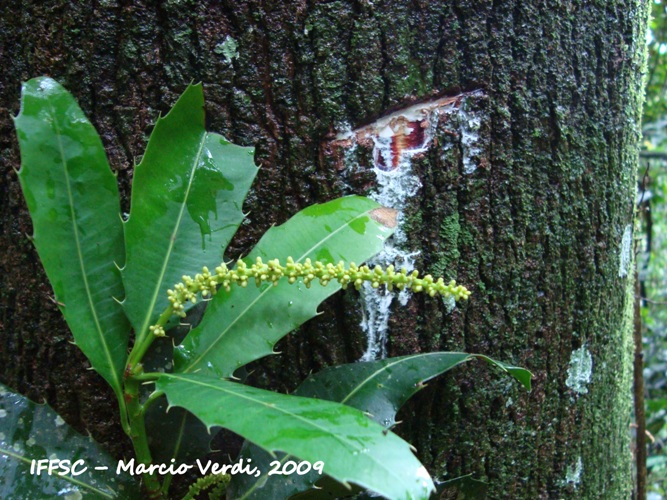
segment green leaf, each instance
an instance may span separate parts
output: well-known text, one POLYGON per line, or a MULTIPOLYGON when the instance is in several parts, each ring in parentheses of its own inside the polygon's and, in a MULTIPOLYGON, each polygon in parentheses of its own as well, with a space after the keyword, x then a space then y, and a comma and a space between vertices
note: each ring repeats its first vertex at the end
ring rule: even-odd
POLYGON ((524 368, 514 366, 504 363, 483 355, 474 355, 477 357, 484 360, 490 364, 499 368, 510 375, 523 385, 526 389, 531 390, 531 383, 532 373, 524 368))
MULTIPOLYGON (((161 397, 148 407, 145 416, 145 423, 149 445, 154 463, 169 463, 173 457, 177 463, 188 463, 211 452, 210 444, 215 434, 205 427, 201 421, 182 408, 173 408, 167 412, 168 405, 165 397, 161 397)), ((173 344, 184 338, 190 327, 184 323, 197 324, 203 313, 206 303, 200 302, 188 311, 186 318, 182 320, 184 324, 172 328, 169 332, 169 336, 155 340, 142 360, 142 364, 145 372, 162 371, 173 363, 173 344)), ((153 388, 146 385, 144 397, 149 395, 153 388)))
POLYGON ((295 395, 324 399, 339 402, 361 410, 375 421, 388 428, 395 424, 394 418, 397 411, 407 400, 424 387, 427 381, 471 359, 473 355, 456 352, 435 352, 384 359, 375 361, 346 364, 327 368, 307 378, 295 391, 295 395))
POLYGON ((169 463, 173 457, 178 464, 191 462, 211 452, 210 444, 215 432, 211 432, 203 425, 201 421, 182 408, 172 408, 167 411, 167 403, 165 398, 160 398, 157 402, 151 405, 146 414, 146 425, 151 453, 154 463, 169 463))
POLYGON ((100 446, 90 438, 80 435, 69 426, 48 406, 35 404, 22 396, 8 391, 6 387, 0 384, 0 498, 17 499, 69 498, 100 499, 118 498, 127 499, 141 498, 138 484, 128 475, 116 475, 117 462, 100 446), (80 475, 49 475, 43 470, 40 475, 30 473, 32 460, 56 459, 72 461, 83 460, 83 464, 77 465, 76 473, 86 467, 86 471, 80 475), (105 471, 95 470, 95 467, 108 467, 105 471))
POLYGON ((231 430, 270 452, 283 451, 311 463, 323 461, 325 473, 342 483, 353 482, 391 499, 426 499, 434 487, 428 473, 411 452, 409 444, 369 419, 361 412, 345 405, 321 400, 279 394, 224 380, 219 380, 192 374, 159 374, 156 389, 165 393, 171 405, 184 407, 198 417, 208 426, 221 426, 231 430))
POLYGON ((223 259, 223 253, 243 218, 242 203, 258 170, 251 155, 253 150, 231 144, 218 134, 207 133, 204 127, 204 102, 201 84, 188 87, 169 113, 157 121, 141 163, 135 168, 130 216, 125 225, 127 263, 123 271, 126 299, 123 305, 140 341, 146 334, 148 328, 169 305, 166 291, 181 279, 184 274, 193 275, 201 271, 203 266, 216 267, 223 259))
MULTIPOLYGON (((211 372, 217 376, 230 377, 236 369, 252 361, 273 353, 273 347, 277 341, 303 323, 317 314, 317 305, 341 288, 335 280, 324 287, 315 281, 309 290, 300 282, 290 285, 284 278, 275 286, 266 284, 258 288, 252 283, 245 288, 233 287, 230 292, 219 291, 210 302, 199 326, 192 330, 175 352, 175 365, 178 372, 211 372)), ((276 258, 284 262, 290 255, 297 262, 303 262, 306 258, 336 264, 340 261, 362 263, 380 251, 386 238, 393 233, 396 212, 382 207, 370 199, 355 196, 337 199, 321 205, 314 205, 300 212, 284 224, 269 229, 245 261, 252 264, 259 255, 265 261, 276 258)))
MULTIPOLYGON (((399 357, 375 361, 348 364, 327 368, 309 377, 296 389, 294 396, 310 397, 339 402, 361 410, 372 419, 387 429, 395 424, 395 414, 409 398, 424 387, 425 382, 471 359, 473 356, 465 353, 447 352, 437 352, 399 357)), ((229 490, 234 498, 261 499, 266 498, 269 493, 276 498, 287 498, 310 488, 321 478, 314 474, 295 475, 286 482, 282 476, 268 476, 264 473, 259 479, 248 476, 234 476, 229 490)), ((248 458, 262 470, 268 472, 268 464, 274 459, 256 447, 245 445, 241 456, 248 458)), ((281 461, 287 461, 287 457, 281 457, 281 461)))
POLYGON ((54 290, 55 299, 67 322, 79 347, 89 359, 93 368, 107 380, 120 398, 121 377, 127 355, 129 325, 122 309, 115 299, 122 299, 124 293, 121 278, 116 265, 122 265, 124 260, 123 236, 117 182, 109 167, 100 138, 71 95, 55 81, 44 77, 28 81, 23 85, 21 110, 15 121, 22 157, 19 179, 33 220, 35 246, 54 290))

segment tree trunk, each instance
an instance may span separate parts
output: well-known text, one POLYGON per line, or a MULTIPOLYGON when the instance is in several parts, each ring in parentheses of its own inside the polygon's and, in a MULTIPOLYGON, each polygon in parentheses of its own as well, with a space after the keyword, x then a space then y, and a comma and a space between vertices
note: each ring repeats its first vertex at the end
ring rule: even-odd
MULTIPOLYGON (((2 165, 0 216, 0 380, 37 400, 46 398, 71 424, 88 429, 118 455, 130 452, 116 419, 112 395, 72 344, 30 240, 30 222, 13 169, 21 164, 10 114, 17 114, 21 81, 44 74, 54 77, 73 93, 100 133, 123 190, 126 212, 134 158, 142 154, 151 123, 169 108, 190 80, 205 83, 209 128, 238 143, 257 146, 256 160, 262 168, 247 204, 250 220, 235 240, 230 257, 247 251, 265 230, 308 205, 351 193, 379 193, 377 170, 390 167, 368 139, 351 146, 338 135, 413 104, 463 94, 429 129, 433 135, 425 151, 395 165, 422 185, 402 201, 395 192, 387 197, 402 203, 403 253, 415 252, 415 267, 468 285, 474 296, 454 309, 438 300, 414 296, 404 305, 395 299, 390 309, 386 349, 389 356, 446 349, 482 353, 531 369, 535 376, 531 393, 485 366, 470 364, 431 384, 402 413, 397 431, 417 447, 419 456, 435 476, 448 479, 469 473, 488 483, 490 498, 629 498, 631 491, 632 228, 647 2, 598 1, 528 2, 519 0, 243 2, 133 2, 109 0, 102 2, 4 2, 0 7, 1 108, 0 161, 2 165)), ((311 370, 360 358, 366 350, 366 332, 358 325, 375 305, 350 291, 330 299, 322 315, 277 346, 283 355, 258 364, 253 381, 289 392, 311 370)))

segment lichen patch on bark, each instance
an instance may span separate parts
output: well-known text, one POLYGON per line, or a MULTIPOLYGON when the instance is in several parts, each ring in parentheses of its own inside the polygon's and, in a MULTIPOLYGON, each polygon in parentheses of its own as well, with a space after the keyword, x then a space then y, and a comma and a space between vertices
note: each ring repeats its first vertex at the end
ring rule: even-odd
POLYGON ((566 384, 571 390, 580 395, 588 393, 588 385, 591 381, 593 368, 593 362, 592 357, 586 346, 583 346, 572 352, 569 365, 566 384))

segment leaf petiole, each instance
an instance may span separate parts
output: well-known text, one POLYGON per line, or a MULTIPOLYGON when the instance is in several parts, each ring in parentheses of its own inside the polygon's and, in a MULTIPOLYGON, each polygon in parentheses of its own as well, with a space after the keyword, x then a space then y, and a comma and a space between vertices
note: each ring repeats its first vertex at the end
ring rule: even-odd
POLYGON ((173 315, 174 311, 172 306, 168 306, 159 317, 157 323, 150 327, 150 334, 146 335, 145 333, 141 336, 142 340, 134 346, 129 356, 125 376, 136 376, 138 371, 138 367, 142 361, 148 350, 156 338, 164 335, 158 332, 164 332, 164 327, 173 315))

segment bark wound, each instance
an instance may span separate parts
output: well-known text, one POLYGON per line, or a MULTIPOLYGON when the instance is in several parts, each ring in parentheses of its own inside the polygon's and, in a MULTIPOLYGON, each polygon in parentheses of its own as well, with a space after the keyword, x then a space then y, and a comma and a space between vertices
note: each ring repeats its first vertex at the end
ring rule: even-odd
MULTIPOLYGON (((390 207, 394 210, 392 227, 397 227, 395 235, 386 242, 383 252, 370 261, 369 265, 393 266, 399 269, 404 268, 409 272, 415 268, 415 260, 421 251, 410 250, 402 222, 407 204, 417 196, 422 185, 418 176, 413 170, 412 161, 436 147, 440 153, 456 146, 460 152, 458 170, 465 175, 473 173, 480 162, 479 156, 482 150, 478 132, 482 121, 480 116, 467 110, 466 101, 470 98, 483 96, 481 90, 452 96, 447 96, 413 105, 391 113, 370 124, 351 130, 340 132, 329 149, 338 155, 336 163, 343 176, 364 168, 354 155, 357 148, 372 150, 372 169, 376 177, 369 196, 386 207, 390 207), (438 142, 435 138, 439 126, 447 131, 452 140, 438 142)), ((361 296, 363 314, 361 326, 367 337, 367 348, 361 359, 370 360, 387 357, 387 336, 391 305, 396 296, 402 306, 406 306, 411 293, 404 290, 398 293, 363 285, 361 296)), ((455 305, 452 300, 446 303, 450 311, 455 305)))
MULTIPOLYGON (((346 131, 339 133, 333 145, 345 148, 358 144, 365 146, 373 146, 373 156, 374 168, 383 171, 394 171, 408 163, 410 158, 418 154, 425 153, 431 145, 435 128, 439 120, 446 118, 450 113, 462 111, 462 104, 466 97, 474 95, 481 95, 480 91, 444 97, 405 108, 385 116, 370 124, 351 131, 346 131)), ((463 148, 471 149, 470 145, 476 141, 464 123, 461 132, 461 144, 463 148)), ((479 127, 479 119, 468 120, 468 125, 472 123, 479 127)))

